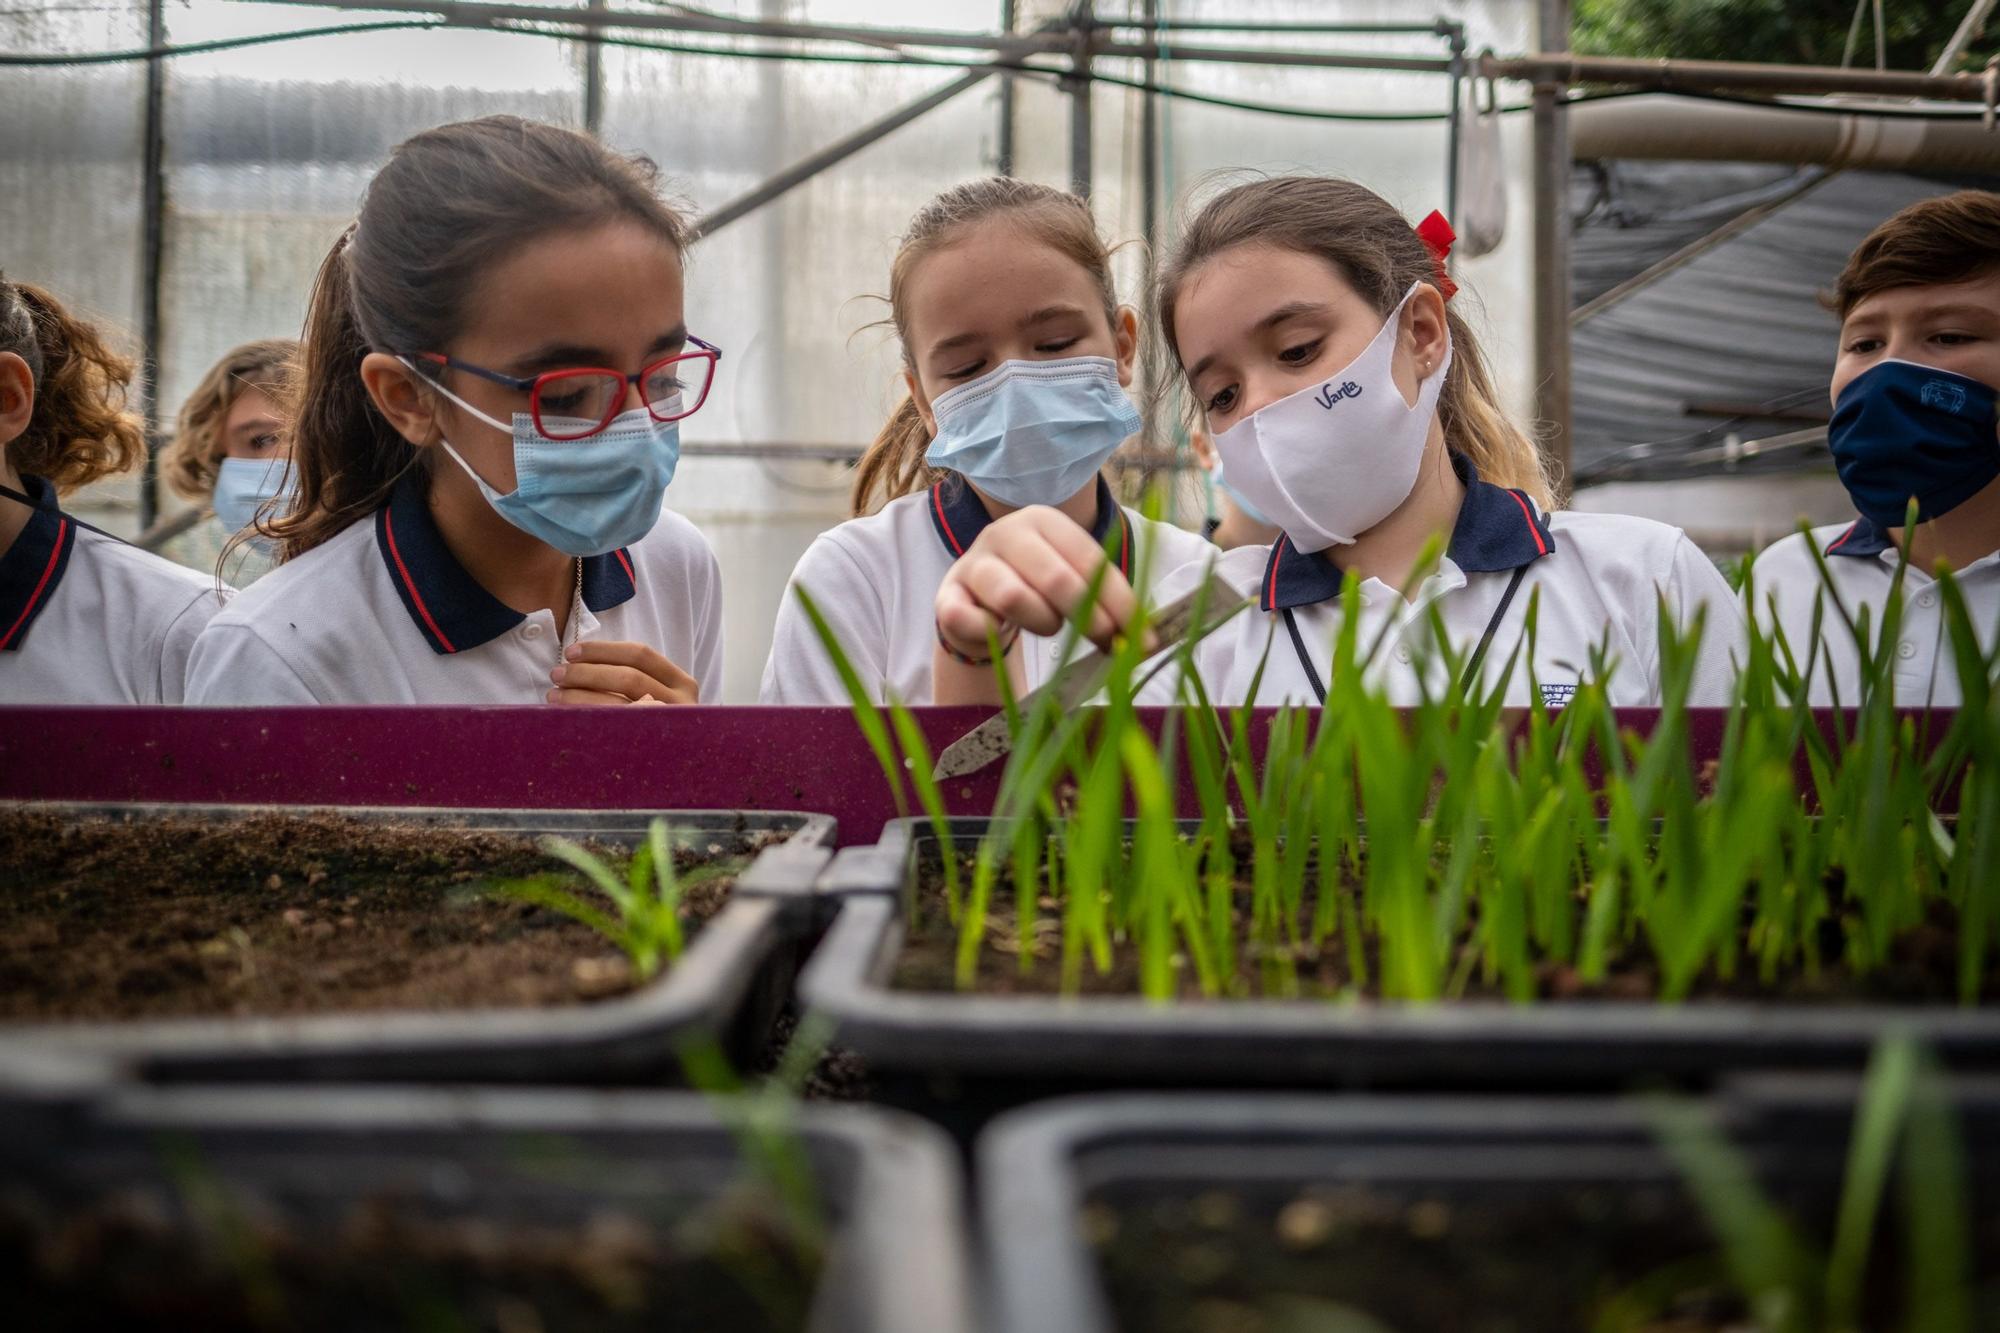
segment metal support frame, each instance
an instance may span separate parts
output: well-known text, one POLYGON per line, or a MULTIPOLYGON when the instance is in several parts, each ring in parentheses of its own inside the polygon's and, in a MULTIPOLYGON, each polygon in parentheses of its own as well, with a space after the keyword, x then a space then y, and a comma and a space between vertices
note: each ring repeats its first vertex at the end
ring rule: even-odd
MULTIPOLYGON (((164 303, 163 299, 166 201, 164 100, 166 71, 164 60, 156 55, 147 59, 144 98, 142 206, 143 220, 139 273, 141 286, 142 377, 145 386, 144 417, 147 446, 138 494, 138 522, 141 530, 152 526, 159 514, 157 442, 161 439, 164 420, 160 388, 160 354, 164 332, 164 303)), ((148 46, 156 52, 166 45, 165 0, 148 0, 148 46)))
POLYGON ((1450 109, 1447 124, 1447 153, 1446 216, 1452 219, 1457 219, 1461 176, 1461 149, 1463 130, 1463 90, 1467 68, 1467 45, 1464 25, 1460 22, 1440 20, 1435 29, 1436 33, 1447 40, 1451 66, 1449 83, 1450 109))
POLYGON ((746 193, 718 207, 695 223, 691 239, 706 236, 772 201, 842 161, 996 74, 995 68, 974 69, 922 97, 904 105, 773 175, 746 193))
MULTIPOLYGON (((1559 105, 1567 86, 1550 80, 1534 84, 1533 105, 1534 278, 1535 306, 1534 362, 1535 415, 1543 430, 1543 452, 1558 498, 1567 494, 1572 466, 1572 361, 1569 190, 1571 163, 1566 109, 1559 105)), ((1570 24, 1570 0, 1539 0, 1539 39, 1546 50, 1554 43, 1567 44, 1570 24)))
MULTIPOLYGON (((1570 344, 1567 193, 1569 145, 1563 96, 1577 84, 1768 96, 1830 94, 1993 103, 1996 84, 1989 75, 1839 69, 1704 61, 1636 60, 1572 55, 1566 51, 1570 0, 1539 0, 1542 52, 1504 59, 1488 51, 1468 60, 1463 26, 1449 21, 1397 24, 1231 22, 1164 18, 1151 0, 1140 17, 1098 19, 1089 0, 1075 0, 1064 19, 1019 32, 1017 0, 1001 0, 1001 32, 990 33, 734 18, 694 10, 613 8, 610 0, 588 0, 585 6, 495 4, 478 0, 262 0, 266 3, 435 16, 448 26, 521 31, 525 23, 585 41, 583 119, 587 130, 600 132, 605 111, 601 36, 619 30, 687 33, 764 42, 833 43, 893 54, 899 49, 988 53, 992 59, 789 166, 697 222, 696 235, 714 233, 993 76, 1003 74, 996 169, 1010 175, 1016 166, 1013 79, 1026 74, 1058 78, 1070 97, 1071 186, 1087 197, 1093 183, 1091 68, 1097 58, 1135 59, 1145 65, 1147 85, 1162 62, 1443 74, 1451 79, 1446 210, 1457 208, 1465 78, 1529 82, 1534 87, 1536 228, 1535 255, 1537 414, 1549 430, 1548 458, 1562 486, 1570 467, 1570 344), (1174 34, 1429 35, 1448 41, 1445 58, 1198 44, 1177 40, 1174 34)), ((147 60, 141 278, 148 430, 156 436, 162 417, 158 391, 165 242, 164 59, 156 54, 147 60)), ((1144 92, 1143 221, 1150 241, 1159 217, 1157 93, 1144 92)), ((150 453, 140 492, 140 525, 152 525, 158 516, 157 474, 150 453)), ((165 0, 148 0, 149 48, 166 47, 165 0)), ((1976 0, 1964 26, 1972 29, 1992 8, 1993 0, 1976 0)))
POLYGON ((1070 132, 1069 153, 1071 190, 1086 200, 1090 198, 1093 185, 1093 92, 1091 72, 1096 38, 1091 0, 1075 0, 1068 14, 1070 50, 1070 73, 1062 82, 1070 100, 1070 132))
MULTIPOLYGON (((602 45, 596 41, 587 41, 584 46, 583 101, 582 109, 584 130, 593 136, 601 135, 603 118, 605 91, 602 45)), ((592 10, 606 9, 606 0, 587 0, 592 10)))
MULTIPOLYGON (((996 145, 995 174, 1010 178, 1015 173, 1015 126, 1016 104, 1014 79, 1003 80, 998 97, 998 135, 996 145)), ((1018 22, 1017 0, 1002 0, 1000 32, 1004 35, 1012 35, 1018 22)))
MULTIPOLYGON (((686 11, 639 11, 483 3, 478 0, 260 0, 264 3, 435 16, 450 26, 501 27, 528 23, 566 27, 668 31, 751 38, 836 42, 880 49, 901 47, 990 52, 1009 61, 1073 55, 1074 36, 1059 24, 1027 33, 1006 34, 737 19, 686 11)), ((1646 60, 1572 55, 1560 49, 1510 59, 1483 52, 1473 65, 1479 77, 1561 85, 1611 84, 1666 91, 1723 91, 1781 95, 1841 94, 1979 102, 1987 97, 1983 77, 1712 61, 1646 60)), ((1321 51, 1225 47, 1096 38, 1091 49, 1096 56, 1177 61, 1450 74, 1450 57, 1408 57, 1321 51)), ((1228 24, 1228 32, 1285 31, 1281 25, 1228 24)), ((1113 30, 1129 25, 1109 22, 1096 27, 1113 30)))

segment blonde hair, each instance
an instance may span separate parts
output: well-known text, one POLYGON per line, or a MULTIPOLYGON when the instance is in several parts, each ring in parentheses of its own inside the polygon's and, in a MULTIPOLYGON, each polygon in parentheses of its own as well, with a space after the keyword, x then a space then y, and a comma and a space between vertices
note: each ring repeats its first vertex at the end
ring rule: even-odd
POLYGON ((63 493, 130 469, 144 456, 146 444, 142 420, 125 406, 136 363, 112 350, 97 327, 69 312, 50 292, 28 283, 12 283, 0 274, 0 353, 18 354, 28 366, 34 385, 34 405, 27 429, 5 446, 17 470, 44 478, 63 493))
MULTIPOLYGON (((1107 319, 1116 328, 1118 301, 1111 271, 1110 250, 1099 233, 1087 202, 1076 194, 1012 177, 986 177, 962 183, 937 195, 915 214, 892 262, 889 294, 890 318, 902 346, 905 366, 915 374, 905 293, 917 264, 975 224, 1002 218, 1030 238, 1078 264, 1091 276, 1102 298, 1107 319)), ((945 475, 923 462, 931 436, 913 399, 906 394, 857 464, 851 504, 856 517, 869 512, 877 505, 926 488, 945 475)))
POLYGON ((160 454, 160 473, 174 493, 192 501, 211 498, 227 443, 222 431, 230 413, 246 391, 260 390, 282 405, 290 385, 300 344, 294 339, 266 339, 237 346, 212 366, 182 406, 174 438, 160 454))
MULTIPOLYGON (((1264 244, 1318 257, 1330 263, 1379 314, 1389 316, 1415 281, 1439 282, 1439 261, 1400 212, 1374 192, 1350 180, 1288 175, 1235 186, 1206 204, 1186 226, 1160 271, 1157 298, 1160 330, 1180 362, 1174 322, 1177 297, 1192 271, 1217 254, 1245 244, 1264 244)), ((1533 438, 1501 408, 1486 360, 1467 321, 1447 305, 1446 313, 1454 354, 1437 406, 1447 447, 1471 461, 1483 480, 1525 492, 1544 508, 1554 507, 1554 490, 1546 463, 1533 438)))

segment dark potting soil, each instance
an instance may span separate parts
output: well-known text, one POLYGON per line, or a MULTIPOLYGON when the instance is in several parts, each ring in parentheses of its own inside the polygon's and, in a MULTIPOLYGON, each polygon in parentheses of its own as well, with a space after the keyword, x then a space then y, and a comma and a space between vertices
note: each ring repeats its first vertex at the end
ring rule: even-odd
MULTIPOLYGON (((1443 1190, 1390 1192, 1350 1183, 1257 1200, 1228 1190, 1091 1200, 1082 1217, 1121 1329, 1129 1333, 1452 1333, 1739 1333, 1753 1326, 1729 1282, 1718 1245, 1678 1189, 1631 1183, 1535 1191, 1533 1196, 1469 1198, 1443 1190), (1377 1322, 1362 1325, 1338 1316, 1357 1311, 1377 1322)), ((1867 1283, 1868 1328, 1899 1327, 1903 1287, 1887 1263, 1867 1283)), ((1973 1327, 2000 1328, 2000 1296, 1989 1282, 1973 1296, 1973 1327)), ((1990 1220, 1973 1241, 1981 1272, 1994 1272, 1996 1237, 1990 1220)))
MULTIPOLYGON (((1858 976, 1844 965, 1838 929, 1823 931, 1818 971, 1787 970, 1766 985, 1746 939, 1732 977, 1708 973, 1696 980, 1689 999, 1811 1003, 1958 1004, 1958 929, 1950 905, 1934 900, 1930 920, 1897 936, 1889 962, 1858 976)), ((1311 921, 1301 921, 1300 943, 1273 951, 1248 941, 1253 889, 1248 883, 1238 883, 1233 912, 1236 937, 1243 942, 1229 998, 1375 998, 1380 972, 1378 949, 1371 938, 1362 949, 1367 983, 1356 987, 1345 934, 1337 932, 1320 948, 1311 944, 1311 921), (1289 982, 1278 963, 1289 962, 1289 982)), ((1041 897, 1025 973, 1011 875, 1003 871, 992 892, 974 990, 989 995, 1050 995, 1063 991, 1061 905, 1054 897, 1041 897)), ((917 910, 908 925, 891 984, 902 990, 956 991, 958 930, 948 919, 942 869, 930 859, 919 870, 917 910)), ((1631 940, 1609 959, 1604 979, 1588 983, 1569 965, 1546 961, 1535 968, 1536 999, 1653 1002, 1659 993, 1659 967, 1643 940, 1631 940)), ((1114 936, 1110 968, 1101 974, 1087 957, 1072 987, 1076 995, 1141 995, 1141 962, 1135 941, 1114 936)), ((1485 977, 1477 943, 1467 941, 1455 956, 1467 979, 1461 998, 1492 1001, 1508 998, 1502 979, 1485 977)), ((1203 1000, 1198 978, 1177 937, 1174 965, 1181 1000, 1203 1000)), ((1983 995, 2000 994, 2000 957, 1990 953, 1983 995)), ((971 882, 971 857, 965 857, 960 888, 971 882)))
POLYGON ((45 1333, 138 1328, 206 1333, 265 1330, 335 1333, 446 1329, 498 1333, 556 1333, 569 1330, 725 1329, 735 1333, 785 1333, 804 1328, 819 1267, 818 1255, 791 1234, 778 1210, 747 1193, 667 1224, 611 1206, 571 1222, 428 1216, 396 1199, 378 1198, 357 1203, 323 1230, 279 1218, 267 1204, 204 1191, 205 1204, 183 1216, 159 1193, 136 1189, 88 1207, 56 1211, 12 1191, 0 1204, 0 1280, 13 1327, 45 1333))
MULTIPOLYGON (((493 884, 525 876, 567 872, 528 836, 377 823, 324 814, 262 814, 229 823, 167 818, 125 823, 0 810, 0 1020, 35 1021, 559 1005, 618 995, 637 983, 621 952, 597 932, 555 912, 491 892, 493 884)), ((729 843, 676 851, 690 933, 723 906, 743 857, 740 834, 729 843)), ((620 867, 626 852, 596 848, 620 867)), ((586 901, 598 897, 572 876, 586 901)))
MULTIPOLYGON (((872 1100, 876 1090, 864 1063, 857 1053, 830 1040, 822 1046, 798 1093, 802 1100, 858 1103, 872 1100)), ((789 1003, 774 1022, 771 1036, 751 1072, 767 1076, 777 1071, 788 1048, 798 1033, 800 1018, 795 1006, 789 1003)))

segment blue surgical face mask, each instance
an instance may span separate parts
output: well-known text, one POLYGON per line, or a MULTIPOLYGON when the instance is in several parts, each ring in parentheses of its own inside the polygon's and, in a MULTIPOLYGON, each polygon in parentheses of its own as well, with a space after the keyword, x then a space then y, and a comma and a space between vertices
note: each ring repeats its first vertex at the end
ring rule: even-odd
POLYGON ((1119 445, 1140 431, 1142 420, 1118 380, 1116 362, 1106 357, 1075 357, 1046 361, 1009 360, 985 376, 940 395, 932 404, 937 433, 925 456, 932 466, 956 471, 983 492, 1014 508, 1058 504, 1081 492, 1119 445))
POLYGON ((1885 360, 1853 379, 1838 398, 1829 428, 1829 445, 1843 483, 1859 512, 1880 527, 1900 527, 1906 520, 1909 500, 1918 500, 1920 521, 1933 519, 1952 510, 2000 476, 1999 394, 1994 387, 1955 373, 1902 360, 1885 360))
MULTIPOLYGON (((266 500, 290 494, 295 484, 286 458, 261 459, 232 457, 220 460, 212 501, 213 512, 225 530, 232 534, 248 529, 266 500)), ((264 545, 266 538, 252 537, 253 542, 264 545)))
POLYGON ((615 417, 601 432, 576 439, 554 440, 539 432, 530 413, 514 413, 511 429, 430 380, 433 386, 468 413, 512 435, 516 489, 504 495, 479 476, 447 440, 442 447, 476 484, 489 503, 508 522, 568 556, 596 556, 637 543, 659 522, 664 494, 676 471, 680 448, 677 422, 660 423, 642 406, 615 417))

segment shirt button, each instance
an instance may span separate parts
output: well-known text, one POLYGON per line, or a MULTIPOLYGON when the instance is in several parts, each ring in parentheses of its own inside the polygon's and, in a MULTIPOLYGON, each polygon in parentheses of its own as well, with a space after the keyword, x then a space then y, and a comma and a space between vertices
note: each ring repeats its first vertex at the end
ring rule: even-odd
POLYGON ((1412 655, 1410 649, 1406 646, 1398 646, 1395 651, 1395 658, 1401 663, 1408 664, 1411 660, 1412 655))
POLYGON ((1904 660, 1912 659, 1917 651, 1915 643, 1906 639, 1898 643, 1897 652, 1898 657, 1904 660))
POLYGON ((523 627, 522 637, 528 640, 536 640, 542 637, 543 629, 539 623, 530 622, 523 627))
POLYGON ((1928 608, 1934 605, 1936 600, 1935 594, 1930 591, 1924 591, 1919 595, 1917 599, 1919 606, 1928 608))
POLYGON ((1062 645, 1059 639, 1058 641, 1050 644, 1049 655, 1052 661, 1061 659, 1062 654, 1062 645))

